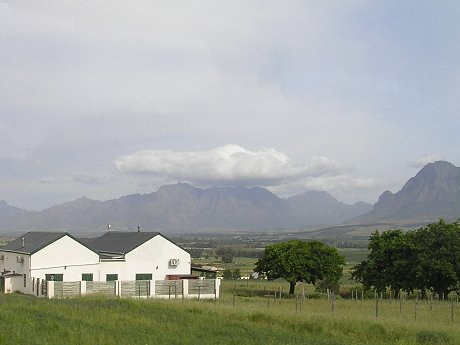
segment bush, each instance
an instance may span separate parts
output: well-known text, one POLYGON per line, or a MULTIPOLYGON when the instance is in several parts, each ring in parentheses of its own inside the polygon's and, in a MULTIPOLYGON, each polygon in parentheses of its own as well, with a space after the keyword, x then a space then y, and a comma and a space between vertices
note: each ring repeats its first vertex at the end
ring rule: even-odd
POLYGON ((338 294, 340 289, 340 285, 338 283, 334 283, 329 281, 325 279, 320 281, 315 284, 315 291, 325 293, 328 291, 326 290, 332 291, 336 294, 338 294))

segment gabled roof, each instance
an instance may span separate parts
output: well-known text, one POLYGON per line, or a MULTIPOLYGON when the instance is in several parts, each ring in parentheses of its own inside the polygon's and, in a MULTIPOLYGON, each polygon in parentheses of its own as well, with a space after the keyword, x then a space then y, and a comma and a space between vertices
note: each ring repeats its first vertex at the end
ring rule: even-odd
POLYGON ((0 248, 0 250, 20 253, 32 255, 50 244, 65 236, 68 236, 81 244, 82 243, 66 232, 28 232, 6 245, 0 248))
POLYGON ((101 236, 87 245, 93 250, 99 253, 108 253, 119 254, 123 255, 131 251, 151 239, 158 235, 162 235, 158 232, 130 232, 114 231, 110 231, 101 236))

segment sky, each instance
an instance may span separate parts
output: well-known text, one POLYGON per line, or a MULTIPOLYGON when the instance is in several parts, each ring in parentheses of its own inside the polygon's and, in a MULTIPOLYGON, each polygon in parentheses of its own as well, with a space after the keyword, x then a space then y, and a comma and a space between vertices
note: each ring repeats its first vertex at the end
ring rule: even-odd
POLYGON ((211 0, 207 1, 149 0, 0 0, 0 198, 17 207, 39 210, 84 196, 98 200, 107 200, 134 193, 152 193, 165 184, 186 182, 198 187, 223 186, 261 186, 284 198, 309 190, 324 190, 346 204, 362 200, 374 204, 384 190, 396 192, 427 163, 445 159, 459 167, 460 90, 460 1, 381 1, 211 0))

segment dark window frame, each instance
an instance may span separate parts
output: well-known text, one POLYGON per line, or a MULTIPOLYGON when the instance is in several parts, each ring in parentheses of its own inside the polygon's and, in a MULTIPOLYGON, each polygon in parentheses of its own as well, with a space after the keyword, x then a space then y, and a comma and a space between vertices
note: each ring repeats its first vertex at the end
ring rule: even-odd
POLYGON ((63 281, 63 274, 45 274, 45 280, 48 281, 63 281), (53 277, 55 278, 52 278, 53 277))
POLYGON ((81 280, 82 281, 92 281, 94 280, 93 273, 82 273, 81 280))
POLYGON ((106 281, 117 281, 118 279, 118 274, 106 274, 106 281))
POLYGON ((149 273, 137 273, 135 277, 136 282, 138 280, 152 280, 153 278, 153 274, 149 273))

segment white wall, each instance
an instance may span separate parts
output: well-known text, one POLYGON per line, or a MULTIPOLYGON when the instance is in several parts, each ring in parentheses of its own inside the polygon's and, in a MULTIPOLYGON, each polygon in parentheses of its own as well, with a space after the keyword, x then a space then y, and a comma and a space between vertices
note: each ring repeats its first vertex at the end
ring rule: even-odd
POLYGON ((93 273, 93 280, 98 280, 99 270, 99 255, 68 236, 64 236, 31 256, 31 273, 32 277, 44 279, 46 274, 63 274, 63 281, 79 281, 82 277, 82 273, 93 273))
POLYGON ((31 283, 30 262, 30 256, 26 254, 23 254, 11 252, 0 251, 0 256, 3 255, 3 260, 0 260, 0 271, 6 270, 11 271, 8 273, 17 273, 22 275, 26 275, 26 285, 24 288, 24 276, 18 276, 7 278, 5 280, 5 291, 9 292, 20 291, 24 293, 29 293, 32 289, 31 283), (23 261, 22 263, 17 260, 18 256, 22 257, 23 261))
POLYGON ((152 274, 152 280, 164 280, 166 275, 177 274, 190 274, 191 261, 189 253, 160 235, 158 235, 141 245, 125 255, 125 262, 105 262, 101 263, 101 269, 100 273, 101 280, 105 280, 106 274, 118 273, 118 280, 135 280, 136 273, 152 274), (169 259, 179 259, 179 266, 169 266, 169 259))
POLYGON ((0 256, 3 255, 3 260, 0 260, 0 271, 8 270, 12 273, 13 272, 17 273, 30 275, 30 256, 26 254, 22 254, 4 251, 0 251, 0 256), (17 257, 20 256, 24 258, 23 263, 17 263, 17 257))

